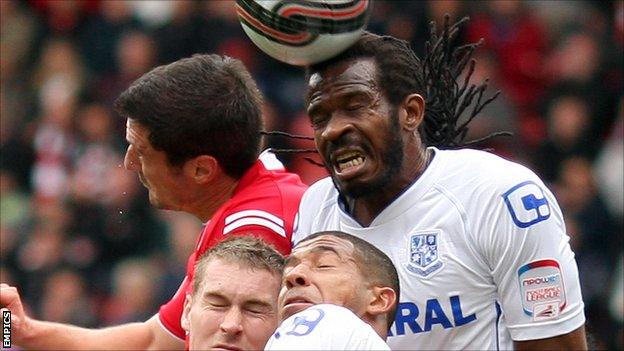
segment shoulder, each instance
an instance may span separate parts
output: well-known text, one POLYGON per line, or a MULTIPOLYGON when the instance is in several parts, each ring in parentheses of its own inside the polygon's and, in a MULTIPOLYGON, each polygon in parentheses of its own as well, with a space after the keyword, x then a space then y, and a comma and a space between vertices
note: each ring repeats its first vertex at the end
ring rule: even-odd
POLYGON ((472 194, 470 196, 487 193, 502 195, 514 187, 526 182, 538 185, 540 187, 544 187, 543 182, 534 172, 525 166, 485 151, 469 149, 461 149, 459 150, 438 150, 436 156, 440 156, 444 165, 443 170, 439 174, 438 184, 456 193, 472 194))
POLYGON ((389 350, 388 346, 374 330, 352 312, 344 307, 327 304, 322 304, 313 306, 290 317, 283 322, 269 341, 266 350, 334 350, 345 349, 362 350, 366 349, 373 350, 389 350))
POLYGON ((345 335, 358 334, 361 332, 370 332, 375 333, 371 327, 349 309, 341 306, 330 304, 318 304, 296 314, 291 317, 294 324, 300 323, 304 320, 307 323, 317 323, 322 333, 329 335, 345 335))
POLYGON ((302 336, 314 333, 316 335, 323 335, 327 337, 332 337, 342 335, 353 334, 356 330, 372 331, 371 327, 363 321, 350 310, 344 307, 330 304, 318 304, 310 307, 291 316, 282 323, 279 328, 289 335, 302 336))
POLYGON ((302 199, 302 205, 308 206, 313 205, 319 205, 323 207, 327 203, 335 203, 338 196, 338 191, 335 187, 330 177, 326 177, 316 182, 309 187, 305 192, 302 199))

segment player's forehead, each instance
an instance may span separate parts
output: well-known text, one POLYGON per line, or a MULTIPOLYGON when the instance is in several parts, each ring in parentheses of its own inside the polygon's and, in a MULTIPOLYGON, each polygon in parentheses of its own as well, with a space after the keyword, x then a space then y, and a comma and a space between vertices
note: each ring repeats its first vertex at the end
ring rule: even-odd
POLYGON ((377 75, 377 71, 375 62, 373 58, 363 57, 339 62, 328 67, 311 75, 308 81, 308 101, 311 102, 317 99, 322 95, 330 96, 341 92, 345 90, 365 90, 376 89, 377 85, 376 79, 377 75))
POLYGON ((150 147, 151 145, 149 141, 149 129, 135 120, 128 118, 126 122, 126 135, 125 135, 127 142, 137 146, 150 147))
POLYGON ((342 258, 352 257, 355 249, 354 244, 347 240, 331 235, 322 235, 309 240, 302 242, 293 248, 291 253, 291 257, 295 257, 299 259, 302 259, 312 255, 317 255, 320 253, 334 254, 342 258))
POLYGON ((209 260, 206 265, 204 271, 196 273, 204 275, 201 277, 195 277, 202 279, 200 293, 207 294, 211 293, 220 294, 229 298, 252 299, 260 297, 271 299, 274 295, 280 283, 281 279, 280 275, 266 269, 254 268, 247 264, 218 258, 209 260))

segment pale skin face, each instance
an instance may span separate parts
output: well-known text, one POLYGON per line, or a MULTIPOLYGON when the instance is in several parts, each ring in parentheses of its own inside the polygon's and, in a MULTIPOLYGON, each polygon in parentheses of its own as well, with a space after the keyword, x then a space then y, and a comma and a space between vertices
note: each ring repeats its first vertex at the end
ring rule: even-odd
POLYGON ((195 292, 193 296, 187 294, 182 319, 182 326, 189 334, 189 345, 191 350, 261 350, 277 327, 277 298, 280 286, 280 276, 265 270, 251 268, 214 258, 206 267, 205 274, 209 275, 204 281, 199 292, 195 292))
POLYGON ((124 161, 124 165, 126 169, 137 172, 139 178, 141 182, 149 191, 149 199, 151 204, 158 208, 173 210, 180 210, 182 207, 183 196, 187 182, 181 168, 171 166, 168 161, 166 154, 162 151, 155 150, 152 146, 148 138, 149 134, 149 130, 145 127, 129 118, 126 124, 126 139, 129 145, 127 149, 124 161))
POLYGON ((323 235, 308 241, 304 242, 294 248, 286 262, 278 304, 280 321, 313 305, 324 303, 329 303, 345 307, 351 310, 358 316, 362 316, 367 312, 368 304, 373 298, 372 288, 365 281, 361 273, 354 255, 354 247, 352 243, 343 239, 327 235, 323 235))

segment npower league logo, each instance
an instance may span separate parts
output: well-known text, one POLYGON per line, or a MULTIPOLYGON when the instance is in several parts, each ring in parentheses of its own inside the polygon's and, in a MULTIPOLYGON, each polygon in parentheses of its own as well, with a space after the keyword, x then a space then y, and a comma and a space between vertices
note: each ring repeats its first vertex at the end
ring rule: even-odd
POLYGON ((553 319, 559 316, 560 312, 564 310, 566 303, 565 289, 559 263, 556 260, 548 259, 531 262, 521 267, 518 271, 518 276, 524 313, 533 318, 533 321, 539 321, 553 319))

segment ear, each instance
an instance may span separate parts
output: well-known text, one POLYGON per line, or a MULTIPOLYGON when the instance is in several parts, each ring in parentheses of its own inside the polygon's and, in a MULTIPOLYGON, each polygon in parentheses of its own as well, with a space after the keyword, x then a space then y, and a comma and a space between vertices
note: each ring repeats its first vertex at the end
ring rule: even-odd
POLYGON ((424 117, 425 103, 424 99, 421 95, 417 94, 410 94, 405 98, 401 104, 400 109, 400 121, 403 128, 407 130, 412 132, 417 130, 421 123, 424 117))
POLYGON ((382 287, 376 286, 371 289, 372 297, 373 297, 369 303, 367 310, 367 314, 374 316, 385 316, 395 305, 398 297, 393 289, 389 287, 382 287))
POLYGON ((187 335, 190 333, 190 316, 189 316, 192 303, 192 299, 190 294, 186 294, 181 321, 181 326, 185 331, 187 335))
POLYGON ((201 155, 187 161, 184 165, 184 173, 198 184, 204 184, 209 182, 216 178, 221 170, 221 168, 218 162, 214 157, 206 155, 201 155))

